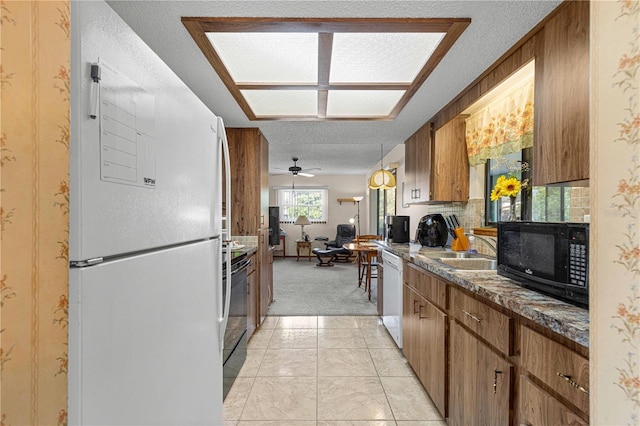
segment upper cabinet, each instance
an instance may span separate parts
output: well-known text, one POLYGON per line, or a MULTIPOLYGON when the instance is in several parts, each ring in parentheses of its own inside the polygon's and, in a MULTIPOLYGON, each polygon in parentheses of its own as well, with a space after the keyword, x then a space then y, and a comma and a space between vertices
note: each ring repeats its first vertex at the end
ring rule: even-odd
POLYGON ((460 115, 436 130, 433 147, 432 188, 432 201, 468 201, 469 195, 469 164, 465 138, 465 121, 466 115, 460 115))
POLYGON ((431 173, 431 152, 432 148, 431 137, 431 123, 426 123, 405 142, 405 178, 404 199, 406 203, 412 204, 429 201, 431 197, 431 189, 430 185, 431 173))
POLYGON ((268 174, 268 143, 258 128, 226 128, 229 145, 231 169, 232 205, 232 218, 231 235, 236 236, 257 236, 260 229, 268 227, 268 205, 269 201, 268 174))
MULTIPOLYGON (((589 17, 590 3, 585 1, 565 1, 553 12, 517 43, 445 107, 429 120, 435 125, 437 140, 439 131, 469 107, 531 61, 535 60, 533 175, 533 184, 537 186, 588 179, 589 173, 589 17)), ((432 181, 433 199, 442 197, 436 193, 436 184, 432 181)), ((439 154, 434 151, 434 158, 439 154)))
POLYGON ((589 10, 589 2, 576 1, 569 3, 555 14, 536 35, 535 104, 534 157, 533 180, 535 185, 542 185, 587 179, 589 178, 589 10))
POLYGON ((465 138, 465 116, 460 115, 433 132, 431 123, 426 123, 405 142, 405 177, 404 200, 407 204, 416 204, 431 201, 435 202, 454 201, 468 201, 469 189, 469 169, 465 138))

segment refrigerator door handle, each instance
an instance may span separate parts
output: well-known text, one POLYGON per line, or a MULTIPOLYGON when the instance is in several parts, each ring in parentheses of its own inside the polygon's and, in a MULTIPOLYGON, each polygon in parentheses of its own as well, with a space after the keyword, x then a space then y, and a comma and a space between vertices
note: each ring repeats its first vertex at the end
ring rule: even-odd
MULTIPOLYGON (((231 239, 232 209, 231 200, 231 178, 230 173, 231 167, 230 163, 229 148, 224 125, 222 117, 218 117, 218 133, 221 144, 222 152, 225 164, 225 202, 226 216, 224 233, 229 241, 224 241, 228 243, 231 239)), ((231 287, 231 270, 232 272, 231 261, 232 255, 231 250, 227 250, 225 254, 226 270, 227 276, 225 277, 226 293, 224 302, 222 302, 222 286, 220 289, 220 295, 219 299, 224 306, 219 306, 220 310, 219 324, 220 328, 219 332, 220 348, 221 352, 224 348, 224 337, 227 325, 230 305, 231 287)))

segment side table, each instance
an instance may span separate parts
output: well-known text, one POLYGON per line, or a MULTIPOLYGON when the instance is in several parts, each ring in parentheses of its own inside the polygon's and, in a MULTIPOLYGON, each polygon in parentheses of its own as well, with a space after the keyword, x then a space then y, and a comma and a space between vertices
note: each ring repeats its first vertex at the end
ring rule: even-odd
POLYGON ((305 250, 306 248, 307 253, 308 261, 312 260, 311 259, 311 242, 309 241, 300 240, 296 240, 296 247, 297 257, 296 261, 299 261, 301 249, 305 250))

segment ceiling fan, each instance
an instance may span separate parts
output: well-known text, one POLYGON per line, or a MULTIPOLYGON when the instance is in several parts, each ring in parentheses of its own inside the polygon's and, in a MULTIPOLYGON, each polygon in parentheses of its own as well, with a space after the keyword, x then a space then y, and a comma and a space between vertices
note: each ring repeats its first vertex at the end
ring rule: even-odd
MULTIPOLYGON (((292 157, 292 159, 294 163, 294 165, 288 168, 288 173, 292 174, 294 176, 315 177, 313 176, 316 176, 312 173, 307 173, 310 171, 316 170, 320 170, 322 169, 318 168, 303 169, 297 165, 298 157, 292 157)), ((281 169, 279 170, 283 170, 285 169, 281 169)))

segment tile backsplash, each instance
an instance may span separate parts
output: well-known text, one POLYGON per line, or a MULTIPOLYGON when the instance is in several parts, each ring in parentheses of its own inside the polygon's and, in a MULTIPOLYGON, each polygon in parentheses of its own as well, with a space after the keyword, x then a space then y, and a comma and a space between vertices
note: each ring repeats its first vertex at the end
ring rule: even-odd
POLYGON ((570 193, 569 218, 569 222, 584 222, 585 215, 590 215, 590 187, 572 187, 570 193))
POLYGON ((247 247, 257 247, 258 245, 258 236, 232 236, 231 240, 233 241, 237 241, 241 244, 247 247))

